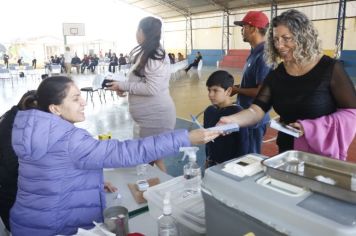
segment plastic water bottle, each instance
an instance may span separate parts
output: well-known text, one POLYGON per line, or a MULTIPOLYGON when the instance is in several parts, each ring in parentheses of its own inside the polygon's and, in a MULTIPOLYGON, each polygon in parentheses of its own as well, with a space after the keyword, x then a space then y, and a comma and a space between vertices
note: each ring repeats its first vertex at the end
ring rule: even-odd
POLYGON ((172 215, 172 209, 170 203, 170 194, 169 192, 165 194, 165 197, 163 203, 163 215, 161 215, 158 219, 158 235, 161 236, 178 236, 179 234, 176 221, 175 220, 172 215))
POLYGON ((189 157, 189 162, 183 167, 184 177, 185 178, 184 191, 183 197, 189 196, 189 195, 198 193, 200 192, 201 178, 201 171, 200 167, 196 162, 196 157, 197 159, 196 152, 200 149, 197 147, 184 147, 179 150, 185 152, 183 159, 187 156, 189 157))

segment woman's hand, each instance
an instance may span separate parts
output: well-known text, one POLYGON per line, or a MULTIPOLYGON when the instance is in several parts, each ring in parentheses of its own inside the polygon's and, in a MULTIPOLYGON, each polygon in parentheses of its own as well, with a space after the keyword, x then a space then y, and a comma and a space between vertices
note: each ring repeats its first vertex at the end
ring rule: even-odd
POLYGON ((291 123, 288 125, 300 131, 301 136, 304 135, 304 129, 302 125, 298 122, 293 122, 295 123, 291 123))
POLYGON ((233 123, 236 123, 234 120, 231 116, 222 116, 216 125, 216 126, 221 125, 233 123))
POLYGON ((127 93, 125 91, 117 90, 116 93, 119 97, 126 97, 127 95, 127 93))
POLYGON ((112 81, 114 82, 106 83, 107 87, 108 90, 117 91, 121 91, 121 89, 118 82, 116 81, 112 81))
POLYGON ((115 91, 118 96, 121 97, 126 97, 127 95, 127 93, 120 88, 119 83, 114 81, 115 82, 106 83, 108 87, 107 88, 108 90, 115 91))
POLYGON ((114 186, 110 183, 112 182, 104 182, 104 189, 107 193, 108 192, 112 193, 117 191, 118 189, 114 186))
POLYGON ((204 129, 196 129, 189 132, 189 136, 190 142, 194 145, 200 144, 204 144, 209 142, 213 140, 223 133, 221 132, 223 131, 211 131, 204 129))

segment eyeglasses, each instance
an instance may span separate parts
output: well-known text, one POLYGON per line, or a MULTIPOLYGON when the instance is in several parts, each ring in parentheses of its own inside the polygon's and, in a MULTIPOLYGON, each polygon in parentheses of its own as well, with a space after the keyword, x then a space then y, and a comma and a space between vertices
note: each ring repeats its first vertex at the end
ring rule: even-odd
POLYGON ((289 36, 282 36, 278 38, 277 37, 273 38, 273 41, 274 45, 278 45, 282 44, 284 45, 289 43, 293 41, 294 39, 293 37, 289 36))

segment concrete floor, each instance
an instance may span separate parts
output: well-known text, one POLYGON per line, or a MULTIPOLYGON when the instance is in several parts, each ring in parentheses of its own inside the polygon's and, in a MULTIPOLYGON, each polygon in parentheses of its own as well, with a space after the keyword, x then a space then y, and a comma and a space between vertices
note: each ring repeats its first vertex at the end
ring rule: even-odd
MULTIPOLYGON (((133 122, 128 111, 128 105, 127 98, 120 98, 115 95, 113 97, 108 90, 106 93, 106 100, 101 103, 97 94, 94 94, 94 105, 89 97, 85 112, 86 116, 86 121, 77 124, 77 126, 87 129, 93 135, 109 132, 116 138, 121 139, 127 139, 132 137, 132 132, 133 122)), ((210 103, 207 96, 207 90, 205 85, 206 79, 217 68, 207 67, 202 72, 200 78, 197 73, 190 73, 186 74, 182 71, 174 76, 171 81, 171 94, 175 102, 178 118, 190 120, 190 114, 197 114, 205 109, 210 103)), ((42 70, 37 70, 37 76, 28 78, 16 78, 12 80, 1 79, 0 86, 0 114, 4 113, 17 103, 23 94, 28 90, 36 89, 40 82, 40 75, 45 72, 42 70)), ((90 86, 95 75, 90 73, 82 75, 72 74, 73 79, 79 88, 90 86)), ((231 70, 231 74, 235 75, 240 72, 235 70, 231 70)), ((82 96, 86 98, 86 93, 82 91, 82 96)), ((235 79, 238 83, 239 78, 235 79)), ((202 117, 199 118, 202 122, 202 117)))

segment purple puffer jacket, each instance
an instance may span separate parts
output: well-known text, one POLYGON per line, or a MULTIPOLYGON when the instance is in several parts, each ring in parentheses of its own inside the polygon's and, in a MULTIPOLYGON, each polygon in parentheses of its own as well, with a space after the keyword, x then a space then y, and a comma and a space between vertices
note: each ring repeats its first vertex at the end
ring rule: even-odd
POLYGON ((86 131, 76 127, 72 124, 55 115, 37 110, 29 110, 27 111, 19 111, 15 119, 12 134, 12 143, 19 160, 18 190, 15 204, 11 210, 10 217, 12 236, 34 235, 39 236, 66 235, 76 233, 78 227, 87 228, 93 227, 92 221, 103 222, 102 212, 105 207, 105 194, 103 188, 103 177, 102 168, 123 167, 133 166, 138 164, 151 162, 157 157, 167 156, 177 153, 180 146, 191 146, 187 131, 183 130, 165 133, 160 135, 143 139, 120 142, 116 140, 97 141, 86 131))

